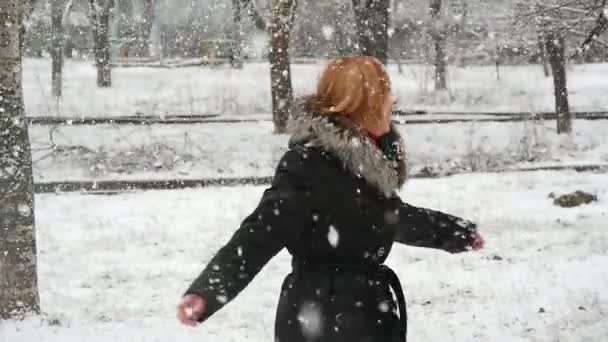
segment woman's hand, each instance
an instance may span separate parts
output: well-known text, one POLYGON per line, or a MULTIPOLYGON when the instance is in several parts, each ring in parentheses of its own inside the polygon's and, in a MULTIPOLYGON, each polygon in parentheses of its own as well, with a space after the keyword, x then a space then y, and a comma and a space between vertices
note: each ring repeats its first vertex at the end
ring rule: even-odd
POLYGON ((485 246, 485 241, 481 235, 477 232, 475 232, 473 236, 473 241, 471 244, 471 249, 477 251, 483 249, 485 246))
POLYGON ((178 302, 177 309, 177 319, 183 324, 187 326, 193 327, 197 325, 199 319, 204 313, 206 309, 206 304, 205 300, 201 297, 197 295, 190 294, 185 296, 178 302))

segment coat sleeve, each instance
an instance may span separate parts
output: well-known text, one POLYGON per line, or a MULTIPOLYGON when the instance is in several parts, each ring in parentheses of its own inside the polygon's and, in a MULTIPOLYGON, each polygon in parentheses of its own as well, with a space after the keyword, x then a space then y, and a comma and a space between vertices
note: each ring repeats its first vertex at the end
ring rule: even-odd
POLYGON ((400 201, 401 204, 397 214, 398 222, 395 241, 412 246, 439 249, 452 253, 457 253, 466 251, 470 249, 476 235, 477 227, 475 223, 448 214, 433 210, 424 208, 419 208, 400 201))
POLYGON ((306 197, 311 193, 305 181, 309 176, 304 169, 305 165, 299 153, 295 151, 288 151, 280 161, 271 186, 264 193, 258 206, 242 223, 227 244, 220 249, 197 278, 191 285, 185 294, 195 294, 204 298, 207 304, 206 311, 199 321, 204 321, 233 299, 245 288, 272 257, 288 244, 298 239, 306 221, 306 217, 311 220, 311 214, 307 213, 307 206, 310 202, 306 197))

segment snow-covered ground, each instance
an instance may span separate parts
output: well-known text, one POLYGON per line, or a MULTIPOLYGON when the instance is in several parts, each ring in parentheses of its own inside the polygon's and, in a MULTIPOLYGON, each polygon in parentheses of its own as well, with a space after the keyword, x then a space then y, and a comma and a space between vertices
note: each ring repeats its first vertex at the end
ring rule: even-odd
MULTIPOLYGON (((27 59, 24 63, 24 86, 27 115, 99 116, 171 114, 218 114, 223 115, 260 114, 267 117, 271 110, 269 65, 265 63, 246 64, 244 70, 234 70, 224 67, 191 67, 178 69, 142 68, 118 68, 113 71, 113 87, 108 89, 96 88, 96 71, 90 62, 67 60, 64 69, 64 96, 58 107, 52 97, 50 75, 51 62, 47 59, 27 59)), ((405 65, 402 74, 398 73, 396 65, 390 65, 389 69, 395 94, 400 98, 398 107, 405 110, 420 109, 435 111, 493 112, 498 111, 554 111, 554 104, 552 80, 544 76, 540 66, 507 66, 500 68, 501 80, 496 80, 495 67, 470 67, 464 68, 453 66, 449 68, 449 93, 439 94, 432 92, 432 68, 418 65, 405 65)), ((570 103, 574 111, 608 110, 608 63, 569 66, 568 84, 570 93, 570 103)), ((323 62, 313 64, 296 64, 292 66, 294 91, 296 95, 308 94, 313 90, 323 62)))
MULTIPOLYGON (((477 221, 487 241, 487 250, 477 253, 453 255, 437 251, 396 246, 388 261, 402 279, 409 303, 411 341, 575 342, 608 341, 608 185, 605 174, 580 174, 564 172, 538 172, 510 174, 469 174, 434 180, 412 180, 401 195, 413 204, 437 208, 477 221), (596 193, 600 202, 571 209, 557 208, 547 196, 551 192, 561 193, 579 189, 596 193)), ((205 324, 194 330, 181 327, 174 318, 174 304, 187 285, 257 203, 263 187, 236 187, 175 191, 144 192, 111 196, 90 196, 78 194, 38 195, 36 209, 41 301, 44 312, 43 318, 30 318, 23 322, 3 322, 0 326, 0 341, 13 342, 256 341, 271 341, 275 306, 281 280, 289 270, 288 256, 284 251, 271 262, 242 294, 205 324)))
MULTIPOLYGON (((286 148, 288 137, 272 135, 272 122, 257 123, 176 125, 78 126, 59 126, 54 128, 35 126, 30 129, 34 155, 35 176, 37 181, 144 179, 187 179, 227 177, 261 177, 271 176, 278 160, 286 148), (65 148, 79 146, 77 150, 54 152, 48 149, 51 143, 51 136, 54 143, 65 148)), ((423 124, 398 126, 408 145, 408 157, 414 174, 425 168, 427 173, 448 173, 468 171, 502 170, 515 167, 539 165, 608 164, 608 121, 594 121, 576 120, 571 142, 557 136, 554 121, 536 122, 423 124)))

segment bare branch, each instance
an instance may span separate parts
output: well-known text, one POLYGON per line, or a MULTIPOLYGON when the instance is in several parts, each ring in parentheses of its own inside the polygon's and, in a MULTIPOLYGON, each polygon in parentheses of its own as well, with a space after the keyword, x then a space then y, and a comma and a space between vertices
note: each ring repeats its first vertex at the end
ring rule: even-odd
POLYGON ((74 0, 68 0, 66 4, 65 5, 64 11, 62 17, 62 25, 66 25, 67 23, 67 19, 72 9, 74 2, 74 0))
POLYGON ((557 23, 563 26, 557 30, 557 34, 562 34, 575 28, 589 17, 594 14, 594 9, 591 9, 587 11, 583 11, 584 15, 572 22, 568 24, 563 20, 561 19, 549 17, 546 16, 539 19, 546 21, 552 21, 557 23))
POLYGON ((241 0, 243 7, 247 9, 247 12, 253 21, 256 27, 260 30, 267 31, 268 29, 267 21, 261 14, 259 10, 256 5, 255 1, 251 0, 241 0))
POLYGON ((598 17, 596 21, 596 25, 589 33, 587 37, 582 44, 576 51, 573 55, 573 57, 589 49, 593 42, 597 40, 601 33, 608 29, 608 19, 606 13, 608 10, 607 4, 607 0, 602 0, 599 8, 599 12, 598 17))
MULTIPOLYGON (((566 5, 550 5, 539 3, 539 6, 546 9, 551 10, 559 10, 586 15, 590 12, 583 9, 573 7, 569 6, 572 4, 566 5)), ((594 11, 595 9, 593 6, 590 11, 594 11)))
MULTIPOLYGON (((564 7, 568 7, 574 4, 579 3, 579 0, 571 0, 563 3, 559 5, 556 5, 550 8, 540 6, 543 5, 538 2, 529 6, 535 9, 528 12, 523 12, 523 14, 518 16, 515 21, 516 23, 520 22, 524 22, 532 18, 537 18, 537 17, 546 15, 548 13, 554 13, 558 11, 564 7)), ((528 1, 525 2, 528 3, 528 1)))
MULTIPOLYGON (((601 45, 608 48, 608 42, 600 39, 599 38, 595 38, 593 42, 594 43, 601 45)), ((588 33, 577 30, 571 30, 570 32, 575 35, 577 35, 583 37, 587 37, 588 35, 588 33)))

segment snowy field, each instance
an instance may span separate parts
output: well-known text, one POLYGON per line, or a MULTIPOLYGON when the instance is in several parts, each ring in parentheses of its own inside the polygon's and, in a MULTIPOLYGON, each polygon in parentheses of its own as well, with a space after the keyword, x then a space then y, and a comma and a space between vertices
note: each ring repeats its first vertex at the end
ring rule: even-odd
MULTIPOLYGON (((226 67, 193 67, 178 69, 144 68, 121 68, 113 70, 113 87, 108 89, 96 88, 96 71, 91 62, 67 60, 64 69, 64 96, 58 107, 52 98, 50 77, 51 63, 49 59, 27 59, 24 63, 24 86, 27 115, 100 116, 171 114, 214 114, 227 115, 260 114, 267 116, 271 113, 269 64, 265 63, 246 64, 244 70, 233 70, 226 67)), ((403 110, 454 111, 474 112, 485 111, 554 111, 553 87, 551 78, 545 77, 540 66, 508 66, 501 68, 501 80, 497 81, 494 66, 464 68, 453 66, 449 68, 449 93, 439 94, 432 92, 432 68, 416 65, 404 65, 403 73, 399 75, 396 65, 390 65, 389 70, 393 83, 393 89, 399 100, 398 108, 403 110)), ((608 110, 608 63, 569 66, 568 84, 570 93, 570 103, 573 111, 585 111, 608 110)), ((313 64, 297 64, 292 66, 294 91, 297 96, 309 93, 313 90, 323 63, 313 64)))
MULTIPOLYGON (((410 203, 444 210, 477 221, 487 241, 487 249, 479 253, 452 255, 438 251, 396 246, 388 261, 402 279, 409 302, 410 322, 410 341, 577 342, 608 342, 608 184, 605 174, 538 172, 510 174, 469 174, 434 180, 412 180, 401 195, 410 203), (579 189, 596 193, 600 202, 572 209, 557 208, 547 196, 551 192, 562 193, 579 189)), ((79 194, 37 195, 37 235, 39 247, 40 292, 44 316, 0 324, 0 342, 20 342, 259 341, 271 341, 275 306, 282 278, 289 272, 289 257, 284 251, 267 266, 242 295, 202 326, 194 330, 181 327, 174 318, 174 304, 187 285, 257 203, 263 187, 240 187, 193 190, 146 192, 109 196, 88 196, 79 194)))
MULTIPOLYGON (((31 127, 30 132, 34 154, 34 168, 36 181, 116 180, 187 179, 230 177, 266 177, 272 175, 277 162, 287 146, 287 136, 273 136, 271 122, 258 123, 177 125, 84 126, 31 127), (52 142, 59 146, 54 152, 48 148, 52 142)), ((414 174, 422 172, 437 174, 483 171, 545 165, 608 164, 608 121, 595 121, 575 120, 573 137, 569 142, 557 136, 554 121, 536 122, 423 124, 398 126, 407 143, 409 160, 414 174)))

